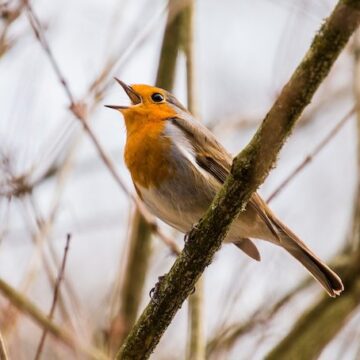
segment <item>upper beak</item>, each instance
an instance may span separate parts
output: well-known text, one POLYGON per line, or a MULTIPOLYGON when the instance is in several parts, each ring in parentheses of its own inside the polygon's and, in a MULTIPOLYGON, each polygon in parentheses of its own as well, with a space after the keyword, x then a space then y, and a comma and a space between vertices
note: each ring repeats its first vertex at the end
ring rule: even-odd
MULTIPOLYGON (((132 87, 126 84, 122 81, 116 78, 114 78, 121 86, 124 90, 130 99, 133 106, 134 105, 141 103, 141 97, 134 91, 132 87)), ((106 107, 111 108, 116 110, 127 109, 129 108, 129 106, 111 105, 105 105, 106 107)))

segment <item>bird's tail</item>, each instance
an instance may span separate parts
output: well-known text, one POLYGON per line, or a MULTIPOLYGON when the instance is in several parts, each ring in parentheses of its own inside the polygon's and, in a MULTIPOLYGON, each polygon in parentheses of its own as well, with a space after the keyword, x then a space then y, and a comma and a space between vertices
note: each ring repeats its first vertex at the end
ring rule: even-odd
POLYGON ((302 264, 323 287, 331 297, 335 297, 343 291, 344 287, 340 277, 333 271, 320 259, 287 227, 279 220, 271 215, 271 221, 277 230, 280 238, 281 246, 302 264))

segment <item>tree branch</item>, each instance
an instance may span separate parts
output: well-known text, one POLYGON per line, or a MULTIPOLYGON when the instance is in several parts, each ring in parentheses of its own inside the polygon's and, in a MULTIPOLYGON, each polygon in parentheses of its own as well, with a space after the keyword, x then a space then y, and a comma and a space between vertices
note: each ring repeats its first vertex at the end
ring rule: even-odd
MULTIPOLYGON (((56 304, 57 302, 60 289, 60 284, 64 276, 65 268, 67 257, 69 246, 71 236, 69 233, 67 236, 62 263, 59 272, 58 276, 55 283, 53 299, 50 311, 48 317, 50 321, 51 319, 52 321, 55 310, 56 304)), ((44 347, 46 337, 48 330, 46 327, 44 330, 37 349, 35 357, 35 360, 39 360, 44 347)))
POLYGON ((266 200, 269 204, 275 197, 277 197, 282 190, 312 161, 335 136, 347 122, 352 116, 355 112, 355 107, 353 107, 331 130, 320 142, 304 159, 280 184, 271 194, 266 200))
POLYGON ((156 78, 156 86, 172 91, 174 85, 176 72, 176 66, 181 36, 181 23, 182 11, 178 12, 174 18, 172 7, 172 1, 170 0, 168 6, 168 14, 167 23, 163 39, 160 55, 157 75, 156 78))
POLYGON ((8 360, 8 354, 5 344, 4 339, 1 333, 0 334, 0 360, 8 360))
POLYGON ((309 286, 310 282, 310 277, 309 277, 299 283, 296 287, 276 301, 274 304, 269 304, 268 299, 265 299, 264 304, 251 314, 249 314, 248 319, 243 322, 228 325, 222 329, 207 343, 206 350, 207 358, 217 358, 221 352, 229 351, 242 336, 247 335, 252 331, 260 326, 264 327, 285 307, 301 292, 309 286))
POLYGON ((278 154, 300 115, 327 74, 351 35, 358 26, 360 18, 360 1, 343 0, 338 3, 333 12, 321 28, 304 58, 281 93, 251 141, 241 153, 235 157, 231 171, 223 186, 202 219, 190 232, 183 251, 177 259, 169 272, 158 285, 156 295, 150 302, 137 322, 117 355, 117 359, 144 359, 148 358, 176 313, 193 288, 204 270, 211 262, 215 253, 219 248, 233 220, 246 205, 252 194, 260 186, 275 163, 278 154))
MULTIPOLYGON (((198 279, 195 292, 188 297, 188 332, 187 337, 186 360, 205 360, 206 354, 206 346, 204 336, 204 278, 203 276, 198 279)), ((187 7, 182 11, 181 26, 181 47, 185 55, 186 61, 187 99, 187 105, 188 109, 194 116, 198 116, 195 85, 194 46, 194 1, 191 1, 187 7)))

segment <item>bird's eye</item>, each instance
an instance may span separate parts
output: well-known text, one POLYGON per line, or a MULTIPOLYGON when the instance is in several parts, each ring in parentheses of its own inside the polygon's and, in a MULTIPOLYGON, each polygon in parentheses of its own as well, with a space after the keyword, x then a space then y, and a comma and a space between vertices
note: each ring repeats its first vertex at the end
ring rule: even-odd
POLYGON ((158 93, 153 93, 151 96, 152 100, 155 102, 159 103, 163 101, 164 100, 164 96, 162 94, 158 93))

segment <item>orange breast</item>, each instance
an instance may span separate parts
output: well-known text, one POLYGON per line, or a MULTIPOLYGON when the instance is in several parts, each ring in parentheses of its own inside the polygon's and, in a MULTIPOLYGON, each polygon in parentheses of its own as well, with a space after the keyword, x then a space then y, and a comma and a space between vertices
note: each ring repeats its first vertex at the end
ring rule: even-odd
POLYGON ((135 130, 129 131, 129 126, 125 150, 125 161, 134 182, 146 188, 159 185, 173 173, 174 169, 169 158, 171 144, 171 140, 160 135, 164 132, 165 121, 159 122, 144 121, 140 124, 138 123, 135 130))

